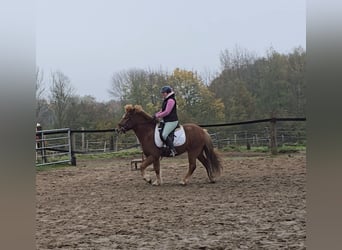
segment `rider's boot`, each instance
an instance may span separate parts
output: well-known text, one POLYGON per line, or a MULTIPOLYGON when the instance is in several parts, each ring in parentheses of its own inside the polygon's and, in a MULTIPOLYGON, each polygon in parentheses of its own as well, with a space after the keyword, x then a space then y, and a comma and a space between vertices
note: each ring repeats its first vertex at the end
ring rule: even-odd
POLYGON ((177 155, 177 153, 173 144, 173 142, 170 136, 168 136, 165 141, 166 145, 169 147, 170 151, 170 156, 175 157, 173 156, 177 155))

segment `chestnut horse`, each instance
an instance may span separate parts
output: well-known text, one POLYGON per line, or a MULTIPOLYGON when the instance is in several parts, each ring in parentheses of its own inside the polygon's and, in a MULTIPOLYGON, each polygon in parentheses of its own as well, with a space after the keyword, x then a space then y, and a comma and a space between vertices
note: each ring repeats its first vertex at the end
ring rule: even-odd
MULTIPOLYGON (((133 130, 139 140, 143 152, 146 157, 141 166, 141 172, 143 179, 149 183, 152 183, 150 177, 145 174, 145 170, 149 165, 153 163, 154 170, 156 174, 156 179, 152 185, 161 185, 162 183, 160 172, 160 161, 162 154, 162 149, 157 147, 155 144, 154 139, 155 130, 157 122, 154 118, 145 112, 140 105, 125 105, 125 113, 117 127, 117 131, 120 133, 125 133, 126 131, 133 130)), ((222 168, 218 155, 214 150, 211 138, 207 131, 195 124, 188 123, 183 125, 186 136, 186 140, 184 144, 176 147, 177 155, 187 152, 188 156, 189 168, 187 173, 181 183, 183 185, 187 184, 196 167, 196 158, 203 164, 206 169, 210 182, 215 182, 215 178, 220 175, 222 168)))

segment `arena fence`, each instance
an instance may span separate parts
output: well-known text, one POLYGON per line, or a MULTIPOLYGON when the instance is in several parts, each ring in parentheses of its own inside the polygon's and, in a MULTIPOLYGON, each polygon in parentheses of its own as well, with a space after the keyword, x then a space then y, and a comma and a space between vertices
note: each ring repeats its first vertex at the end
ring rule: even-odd
POLYGON ((212 132, 208 129, 217 148, 221 148, 225 146, 229 146, 233 145, 238 146, 245 145, 248 149, 251 145, 262 146, 268 146, 272 154, 277 154, 279 145, 295 143, 299 143, 304 144, 306 140, 306 130, 304 126, 298 126, 298 122, 306 121, 306 118, 271 118, 267 119, 263 119, 239 122, 208 125, 198 125, 202 127, 209 128, 227 127, 229 128, 222 130, 222 129, 218 132, 212 132), (268 126, 260 126, 260 124, 264 124, 265 122, 268 126), (236 127, 232 130, 228 127, 236 127), (287 121, 287 125, 283 123, 287 121))
POLYGON ((68 127, 63 129, 45 130, 41 130, 36 132, 36 166, 48 165, 52 164, 72 162, 72 158, 71 135, 71 131, 68 127))
MULTIPOLYGON (((76 165, 76 154, 88 154, 114 152, 131 148, 140 148, 139 142, 133 133, 127 133, 122 135, 118 135, 115 129, 95 130, 85 130, 87 129, 75 130, 67 128, 63 129, 36 131, 36 166, 67 162, 72 165, 76 165)), ((255 120, 231 123, 214 124, 206 125, 198 125, 207 129, 213 140, 215 147, 222 149, 226 147, 246 146, 247 148, 261 146, 267 146, 272 154, 277 154, 279 146, 286 145, 306 145, 306 133, 305 124, 306 118, 271 118, 267 119, 255 120)))

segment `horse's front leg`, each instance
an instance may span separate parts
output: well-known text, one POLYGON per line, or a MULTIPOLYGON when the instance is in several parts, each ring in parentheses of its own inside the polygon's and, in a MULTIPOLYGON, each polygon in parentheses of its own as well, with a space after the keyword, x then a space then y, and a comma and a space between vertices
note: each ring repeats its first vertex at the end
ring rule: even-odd
POLYGON ((162 184, 161 176, 160 165, 160 159, 158 158, 154 160, 153 163, 154 170, 156 174, 156 179, 153 183, 152 185, 158 185, 158 186, 162 184))
POLYGON ((140 169, 141 170, 141 174, 144 180, 149 183, 151 184, 152 182, 151 177, 145 173, 146 169, 154 160, 153 155, 152 157, 151 155, 147 157, 142 163, 140 169))

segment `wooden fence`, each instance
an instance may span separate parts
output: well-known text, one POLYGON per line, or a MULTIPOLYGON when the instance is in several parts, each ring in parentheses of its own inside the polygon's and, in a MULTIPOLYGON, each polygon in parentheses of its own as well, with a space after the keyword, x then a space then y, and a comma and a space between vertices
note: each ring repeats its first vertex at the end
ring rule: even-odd
MULTIPOLYGON (((264 119, 245 121, 241 122, 227 123, 208 125, 199 125, 202 127, 208 128, 217 127, 221 127, 244 126, 250 124, 254 124, 267 123, 270 125, 266 127, 266 134, 262 137, 258 137, 257 134, 254 134, 247 130, 244 130, 245 135, 241 137, 241 135, 239 140, 244 142, 246 145, 246 147, 249 147, 251 143, 262 141, 266 142, 270 148, 272 154, 278 154, 277 146, 278 148, 278 138, 277 127, 277 123, 282 122, 301 122, 306 121, 306 118, 270 118, 268 119, 264 119)), ((218 139, 218 137, 215 133, 211 133, 214 141, 216 141, 217 147, 220 148, 220 142, 225 141, 229 142, 235 142, 237 145, 237 133, 234 134, 234 139, 230 138, 218 139)), ((306 134, 307 133, 303 133, 305 137, 296 138, 302 140, 306 140, 306 134)), ((281 140, 284 141, 285 134, 281 134, 281 140)))
MULTIPOLYGON (((124 135, 118 135, 114 129, 98 130, 86 130, 59 129, 55 130, 47 130, 37 131, 35 134, 42 137, 36 143, 37 165, 43 165, 69 161, 71 165, 76 165, 76 154, 102 153, 118 151, 130 148, 139 147, 139 142, 133 133, 128 133, 124 135), (64 133, 64 137, 54 140, 47 137, 52 135, 64 133)), ((220 149, 229 146, 237 146, 246 145, 247 148, 253 146, 269 146, 271 154, 277 154, 279 145, 292 143, 293 144, 298 143, 305 144, 306 140, 306 133, 305 126, 299 126, 303 128, 299 129, 298 122, 306 121, 306 118, 271 118, 267 119, 255 120, 231 123, 213 124, 198 125, 206 128, 211 135, 215 146, 220 149), (290 126, 280 126, 286 122, 291 122, 290 126)))

